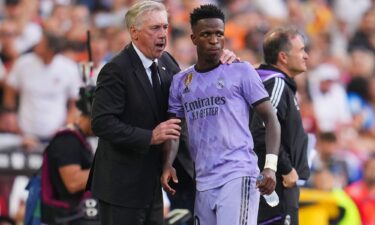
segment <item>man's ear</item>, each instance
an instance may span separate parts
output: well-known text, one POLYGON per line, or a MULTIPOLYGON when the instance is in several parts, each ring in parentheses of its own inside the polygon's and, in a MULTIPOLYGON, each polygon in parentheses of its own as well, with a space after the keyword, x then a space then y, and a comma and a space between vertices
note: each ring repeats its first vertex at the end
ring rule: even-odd
POLYGON ((196 45, 196 36, 193 34, 191 34, 190 37, 192 41, 193 44, 196 45))
POLYGON ((278 53, 278 61, 282 62, 283 64, 287 64, 288 58, 287 53, 283 51, 282 51, 278 53))
POLYGON ((131 26, 130 29, 130 35, 132 40, 138 40, 138 30, 133 26, 131 26))

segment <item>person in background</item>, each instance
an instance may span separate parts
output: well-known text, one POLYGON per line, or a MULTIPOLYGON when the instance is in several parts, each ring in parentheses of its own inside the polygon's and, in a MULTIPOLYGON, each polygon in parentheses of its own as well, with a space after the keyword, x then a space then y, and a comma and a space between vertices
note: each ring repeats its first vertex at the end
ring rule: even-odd
POLYGON ((0 58, 4 66, 6 72, 10 72, 9 71, 16 60, 20 55, 16 48, 16 41, 15 37, 17 37, 18 32, 17 28, 17 24, 13 20, 9 19, 6 19, 1 22, 0 27, 0 46, 1 44, 0 58))
MULTIPOLYGON (((169 112, 173 118, 185 118, 188 129, 190 152, 195 164, 196 184, 196 190, 194 220, 195 224, 208 225, 223 224, 240 225, 238 224, 255 225, 257 221, 259 194, 270 194, 275 188, 275 175, 280 139, 280 127, 266 91, 254 68, 248 62, 236 62, 229 65, 221 64, 220 59, 224 45, 225 18, 223 13, 216 5, 208 4, 194 9, 190 16, 190 22, 192 31, 191 39, 196 48, 198 59, 197 63, 174 76, 170 90, 169 105, 169 112), (262 170, 261 175, 265 178, 261 181, 257 181, 259 170, 256 163, 257 158, 253 150, 252 137, 248 126, 249 120, 250 108, 256 111, 264 121, 267 133, 267 153, 266 157, 268 161, 262 170)), ((168 183, 172 178, 174 183, 178 182, 176 172, 172 165, 178 150, 178 139, 174 139, 165 143, 162 182, 164 189, 172 194, 176 192, 168 183)))
POLYGON ((371 153, 368 158, 364 164, 364 170, 363 179, 352 184, 348 186, 345 190, 347 193, 353 200, 356 204, 359 210, 360 215, 362 220, 362 224, 366 225, 370 225, 375 224, 375 213, 374 215, 375 207, 375 197, 374 199, 375 193, 375 153, 371 153))
MULTIPOLYGON (((90 168, 93 160, 93 152, 90 145, 87 141, 86 138, 93 135, 90 122, 91 120, 91 107, 93 96, 93 88, 81 88, 80 97, 76 104, 81 113, 79 117, 74 123, 68 124, 65 128, 58 131, 45 150, 48 157, 48 165, 51 184, 55 199, 64 202, 68 203, 71 208, 77 208, 83 197, 87 182, 90 168)), ((55 218, 49 217, 54 214, 47 210, 50 210, 42 205, 42 222, 49 224, 53 224, 55 218)), ((81 224, 82 221, 78 220, 70 222, 70 225, 77 224, 81 224)))
MULTIPOLYGON (((16 49, 15 38, 13 38, 17 36, 17 24, 13 21, 9 19, 4 19, 0 24, 0 46, 1 50, 0 51, 0 121, 5 121, 2 118, 6 112, 3 109, 3 97, 5 86, 5 82, 8 76, 9 72, 13 65, 16 60, 20 55, 16 49)), ((0 122, 0 132, 6 129, 4 123, 0 122)))
POLYGON ((311 171, 327 169, 333 174, 333 182, 335 188, 343 188, 354 181, 358 181, 361 177, 361 163, 359 158, 353 152, 341 147, 339 142, 335 133, 329 132, 325 132, 317 134, 317 146, 316 144, 317 155, 313 158, 311 167, 311 171))
POLYGON ((342 188, 335 188, 333 175, 328 169, 324 169, 312 172, 311 176, 312 184, 311 188, 301 188, 299 216, 299 220, 305 225, 313 225, 317 224, 326 225, 332 224, 343 225, 361 225, 361 219, 356 205, 347 193, 342 188))
POLYGON ((27 149, 32 149, 36 147, 40 141, 48 141, 60 127, 73 122, 77 111, 75 104, 78 94, 79 87, 81 83, 78 67, 73 61, 60 54, 65 44, 63 39, 47 32, 45 32, 39 44, 35 47, 34 52, 21 56, 15 63, 6 81, 4 96, 3 106, 5 113, 3 117, 3 126, 7 132, 13 132, 22 135, 27 149), (19 103, 17 103, 17 96, 19 96, 19 103))
POLYGON ((17 33, 13 36, 14 41, 14 45, 15 51, 19 54, 23 54, 28 52, 32 50, 32 48, 38 44, 42 38, 43 34, 43 31, 40 25, 34 22, 29 13, 28 13, 31 8, 28 8, 29 4, 28 3, 33 1, 13 0, 4 0, 4 18, 11 21, 15 22, 17 29, 17 33))
POLYGON ((374 92, 372 89, 372 78, 363 77, 359 76, 360 77, 355 77, 348 83, 346 88, 348 101, 351 114, 352 114, 355 128, 360 132, 365 135, 371 138, 375 138, 375 108, 372 104, 373 98, 370 93, 374 92))
POLYGON ((361 220, 360 215, 358 209, 356 205, 349 195, 341 188, 336 188, 334 182, 336 176, 327 169, 323 169, 312 173, 313 187, 324 192, 332 194, 341 210, 340 214, 337 218, 336 223, 339 225, 361 225, 361 220))
MULTIPOLYGON (((304 130, 298 104, 295 96, 296 90, 296 84, 293 78, 307 70, 306 63, 308 55, 305 51, 304 37, 299 31, 292 27, 276 27, 268 32, 264 37, 263 48, 264 59, 265 63, 260 66, 257 71, 264 85, 270 96, 271 101, 281 126, 281 146, 277 168, 277 172, 276 176, 277 180, 276 191, 280 199, 280 204, 272 208, 262 198, 260 202, 258 218, 258 222, 269 222, 269 224, 278 224, 283 225, 287 214, 291 219, 291 224, 298 225, 298 212, 299 190, 296 184, 299 179, 306 180, 309 176, 309 169, 307 159, 307 151, 308 137, 304 130)), ((255 113, 252 118, 250 126, 252 134, 254 138, 254 149, 257 154, 259 159, 258 164, 261 169, 265 163, 264 158, 267 141, 265 138, 267 134, 261 118, 255 113)))
POLYGON ((321 132, 343 132, 346 130, 351 128, 353 123, 352 117, 349 108, 349 104, 344 86, 340 81, 340 72, 337 66, 327 63, 322 63, 315 68, 309 71, 308 78, 308 84, 309 96, 311 96, 313 110, 316 119, 318 131, 321 132))

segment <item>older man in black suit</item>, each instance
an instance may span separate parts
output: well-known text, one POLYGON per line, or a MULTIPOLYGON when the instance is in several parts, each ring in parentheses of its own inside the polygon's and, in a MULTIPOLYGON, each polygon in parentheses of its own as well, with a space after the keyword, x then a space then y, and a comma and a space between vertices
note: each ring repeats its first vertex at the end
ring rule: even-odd
POLYGON ((159 225, 163 224, 163 206, 160 180, 161 170, 162 144, 167 140, 180 138, 180 120, 176 119, 167 120, 167 104, 170 84, 173 75, 180 71, 178 64, 170 54, 164 51, 167 41, 168 22, 166 9, 163 4, 153 1, 144 1, 134 4, 127 12, 125 18, 127 27, 130 33, 132 42, 121 52, 102 68, 98 78, 92 113, 92 129, 99 138, 98 146, 88 183, 95 197, 99 199, 101 220, 103 225, 159 225))

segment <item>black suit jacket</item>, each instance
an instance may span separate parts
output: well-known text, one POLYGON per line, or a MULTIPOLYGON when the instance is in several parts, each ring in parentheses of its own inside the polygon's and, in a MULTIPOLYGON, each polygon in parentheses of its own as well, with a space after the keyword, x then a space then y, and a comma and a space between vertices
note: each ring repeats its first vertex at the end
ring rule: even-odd
MULTIPOLYGON (((94 197, 106 202, 120 206, 141 208, 148 207, 155 193, 155 187, 160 187, 161 163, 162 154, 160 146, 150 146, 152 131, 159 123, 167 119, 167 109, 165 108, 161 114, 158 108, 151 84, 141 61, 131 44, 104 66, 99 74, 94 99, 92 113, 92 129, 99 138, 98 146, 92 168, 90 173, 88 185, 91 189, 94 197)), ((158 60, 158 68, 164 97, 163 102, 167 107, 169 89, 173 75, 180 71, 177 63, 169 53, 164 52, 158 60)))

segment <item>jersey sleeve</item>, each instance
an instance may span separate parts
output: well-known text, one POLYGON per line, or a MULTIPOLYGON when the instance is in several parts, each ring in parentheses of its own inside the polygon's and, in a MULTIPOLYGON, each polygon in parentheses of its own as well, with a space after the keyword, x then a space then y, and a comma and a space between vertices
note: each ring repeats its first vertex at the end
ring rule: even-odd
POLYGON ((169 106, 168 113, 173 114, 180 118, 184 118, 185 117, 184 110, 182 102, 182 98, 180 89, 179 80, 177 76, 176 75, 173 79, 170 89, 169 102, 169 106))
POLYGON ((269 100, 269 96, 258 74, 252 66, 248 63, 245 63, 246 67, 242 82, 242 88, 244 96, 247 101, 250 105, 254 106, 264 101, 269 100))

